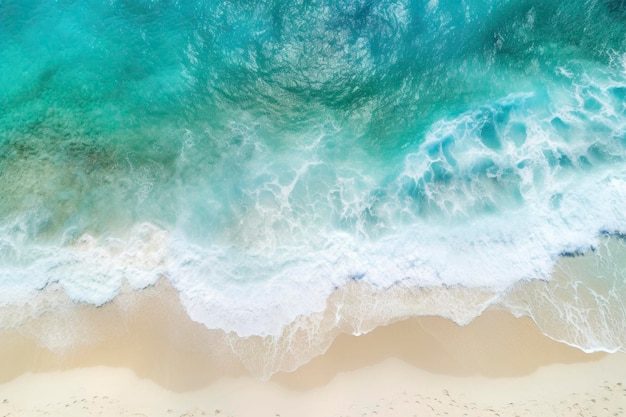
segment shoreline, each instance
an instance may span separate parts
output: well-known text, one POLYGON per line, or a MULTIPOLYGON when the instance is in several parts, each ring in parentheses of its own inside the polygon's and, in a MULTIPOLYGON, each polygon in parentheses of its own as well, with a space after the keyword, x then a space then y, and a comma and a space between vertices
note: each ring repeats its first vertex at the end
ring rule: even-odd
POLYGON ((374 415, 407 416, 438 412, 453 415, 576 415, 572 410, 580 409, 581 415, 621 415, 626 404, 626 360, 626 353, 587 353, 545 337, 530 318, 515 318, 509 313, 491 308, 466 326, 459 326, 450 320, 433 316, 413 318, 380 327, 360 336, 340 334, 327 350, 293 372, 278 372, 265 382, 250 376, 236 355, 211 345, 219 335, 188 318, 171 288, 160 285, 141 291, 141 296, 98 308, 82 306, 72 314, 87 328, 96 326, 105 338, 61 353, 41 347, 27 335, 20 335, 16 330, 0 332, 0 357, 12 359, 0 362, 0 415, 89 415, 147 415, 151 416, 216 415, 247 416, 276 415, 321 416, 374 415))

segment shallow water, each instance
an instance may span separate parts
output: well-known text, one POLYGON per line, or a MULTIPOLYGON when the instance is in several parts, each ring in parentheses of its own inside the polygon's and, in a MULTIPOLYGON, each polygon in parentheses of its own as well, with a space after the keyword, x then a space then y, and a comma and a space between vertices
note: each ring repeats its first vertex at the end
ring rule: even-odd
POLYGON ((114 299, 125 284, 139 291, 165 276, 178 291, 189 316, 211 328, 246 336, 274 336, 327 308, 327 297, 354 280, 380 292, 396 291, 362 329, 358 314, 337 312, 337 323, 349 322, 348 330, 357 333, 408 315, 443 315, 465 324, 490 305, 498 304, 519 315, 531 315, 547 335, 590 351, 624 349, 624 279, 622 233, 626 233, 626 9, 621 1, 436 1, 208 1, 186 2, 126 0, 91 5, 72 1, 47 2, 0 1, 0 305, 20 305, 46 286, 60 285, 73 301, 100 305, 114 299), (410 306, 398 301, 403 292, 447 295, 412 297, 410 306), (597 266, 568 271, 584 259, 597 266), (562 258, 588 252, 584 258, 562 258))

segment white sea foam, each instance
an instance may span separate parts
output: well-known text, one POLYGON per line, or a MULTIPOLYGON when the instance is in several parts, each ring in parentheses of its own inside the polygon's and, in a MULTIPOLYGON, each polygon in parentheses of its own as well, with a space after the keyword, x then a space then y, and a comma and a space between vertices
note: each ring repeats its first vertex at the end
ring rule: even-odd
MULTIPOLYGON (((626 223, 622 208, 626 202, 626 170, 615 166, 612 156, 619 157, 621 145, 615 142, 625 131, 619 105, 611 97, 611 81, 592 87, 575 84, 575 98, 555 86, 542 96, 527 94, 512 96, 434 125, 424 144, 407 156, 395 180, 375 190, 385 173, 353 165, 349 168, 302 160, 296 155, 287 155, 280 175, 265 170, 246 181, 255 187, 243 190, 254 209, 244 212, 237 232, 247 237, 242 246, 190 245, 181 234, 173 241, 168 273, 192 317, 210 327, 235 332, 241 336, 276 335, 299 317, 322 311, 330 294, 353 279, 377 288, 462 286, 488 289, 504 295, 516 283, 534 280, 549 281, 560 253, 582 251, 597 246, 601 231, 621 231, 626 223), (407 189, 407 181, 422 182, 423 195, 417 196, 407 189), (329 227, 327 213, 335 217, 334 227, 329 227)), ((477 312, 468 308, 467 314, 455 313, 455 321, 466 324, 477 312)), ((431 314, 441 314, 447 307, 435 307, 431 314)))
POLYGON ((130 230, 125 236, 96 238, 87 234, 82 235, 75 239, 55 245, 50 244, 28 245, 6 239, 2 241, 13 255, 13 262, 0 268, 0 280, 2 284, 3 296, 0 301, 2 305, 24 302, 35 291, 57 282, 74 301, 97 305, 101 305, 113 299, 125 283, 136 289, 144 288, 152 284, 165 272, 166 240, 167 233, 148 223, 142 223, 130 230))
MULTIPOLYGON (((538 317, 534 306, 503 298, 522 282, 552 282, 551 275, 561 253, 583 251, 598 245, 600 233, 626 230, 626 168, 622 168, 626 122, 623 106, 613 91, 625 85, 605 77, 581 77, 565 87, 554 84, 541 93, 512 95, 471 109, 457 117, 434 123, 421 144, 410 150, 397 168, 375 163, 363 153, 348 159, 328 159, 329 146, 336 129, 306 142, 307 153, 296 147, 267 160, 268 152, 241 129, 242 143, 252 143, 234 202, 220 200, 218 191, 200 196, 221 209, 230 208, 233 216, 211 236, 191 240, 188 221, 167 229, 143 222, 123 233, 109 236, 74 235, 70 229, 58 242, 27 243, 14 232, 15 224, 6 225, 0 240, 2 304, 18 303, 49 284, 58 283, 74 301, 100 305, 114 298, 125 283, 140 290, 165 275, 176 288, 190 316, 204 325, 243 337, 281 335, 291 325, 326 310, 329 297, 348 283, 356 280, 382 293, 392 288, 467 288, 492 294, 462 306, 455 297, 428 304, 428 308, 387 305, 386 321, 412 314, 440 314, 464 325, 492 303, 505 303, 514 312, 538 317)), ((585 304, 575 311, 558 312, 558 323, 570 322, 569 333, 556 337, 589 349, 614 348, 621 342, 594 333, 583 325, 585 304)), ((556 312, 563 301, 546 289, 532 301, 556 312)), ((371 331, 372 324, 358 324, 359 317, 337 310, 337 324, 343 314, 355 321, 350 328, 355 332, 371 331)), ((615 319, 593 322, 609 333, 614 330, 615 319)), ((580 286, 591 288, 590 277, 582 276, 580 286)), ((620 271, 610 279, 623 279, 620 271)))

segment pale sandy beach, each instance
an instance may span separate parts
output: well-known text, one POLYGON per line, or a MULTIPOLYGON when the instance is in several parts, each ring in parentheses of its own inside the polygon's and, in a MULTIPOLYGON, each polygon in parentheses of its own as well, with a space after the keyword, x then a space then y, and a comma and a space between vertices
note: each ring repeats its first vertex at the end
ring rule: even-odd
POLYGON ((431 317, 405 320, 360 336, 340 335, 327 351, 292 373, 278 372, 268 382, 251 377, 236 359, 224 352, 207 355, 205 348, 184 344, 183 340, 208 343, 212 334, 184 316, 177 303, 157 302, 159 289, 148 289, 132 311, 126 311, 112 304, 99 308, 85 307, 81 313, 84 326, 97 326, 106 338, 60 354, 37 346, 29 337, 5 331, 0 340, 0 416, 199 416, 203 415, 248 416, 621 416, 626 408, 626 355, 622 353, 608 354, 588 354, 544 337, 530 319, 517 319, 507 313, 495 310, 487 312, 467 326, 461 327, 446 319, 431 317))

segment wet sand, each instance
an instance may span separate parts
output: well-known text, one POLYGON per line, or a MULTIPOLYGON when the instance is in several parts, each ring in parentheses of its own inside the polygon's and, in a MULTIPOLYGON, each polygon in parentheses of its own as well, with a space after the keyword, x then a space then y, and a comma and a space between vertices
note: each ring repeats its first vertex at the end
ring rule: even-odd
POLYGON ((461 326, 441 317, 421 317, 398 322, 359 336, 343 334, 337 337, 327 351, 293 372, 278 372, 265 382, 250 375, 235 354, 212 344, 219 335, 190 320, 183 311, 173 290, 159 286, 126 303, 124 308, 112 304, 97 308, 86 306, 68 311, 66 320, 80 319, 83 334, 95 329, 101 336, 72 349, 48 349, 33 340, 33 334, 60 320, 58 312, 36 319, 37 326, 0 332, 0 416, 197 416, 206 415, 241 416, 496 416, 621 416, 626 408, 626 354, 586 353, 545 337, 529 318, 518 319, 503 311, 489 310, 467 326, 461 326))

